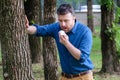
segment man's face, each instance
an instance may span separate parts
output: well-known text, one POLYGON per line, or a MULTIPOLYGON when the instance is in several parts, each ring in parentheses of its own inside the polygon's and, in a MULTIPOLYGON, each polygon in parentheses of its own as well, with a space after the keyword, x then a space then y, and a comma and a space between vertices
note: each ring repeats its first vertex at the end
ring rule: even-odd
POLYGON ((73 27, 75 23, 75 16, 74 16, 70 13, 63 15, 58 15, 58 20, 60 24, 61 29, 66 32, 69 32, 73 27))

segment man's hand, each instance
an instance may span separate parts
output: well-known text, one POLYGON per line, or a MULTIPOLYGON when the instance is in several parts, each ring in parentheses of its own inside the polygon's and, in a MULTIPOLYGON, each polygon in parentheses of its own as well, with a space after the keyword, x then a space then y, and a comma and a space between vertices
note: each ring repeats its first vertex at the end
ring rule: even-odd
POLYGON ((62 31, 62 32, 57 33, 59 34, 59 39, 61 44, 62 43, 67 49, 75 59, 79 60, 80 58, 81 51, 74 46, 73 45, 72 43, 71 45, 71 41, 70 43, 69 38, 67 34, 62 31))
POLYGON ((26 15, 25 18, 25 24, 27 29, 27 33, 30 34, 35 34, 37 30, 35 26, 31 26, 30 27, 29 22, 26 15))
POLYGON ((59 39, 61 43, 65 45, 69 40, 69 38, 65 32, 63 34, 63 31, 61 31, 57 34, 59 34, 59 39))
POLYGON ((29 26, 29 22, 27 18, 27 16, 25 16, 25 24, 27 29, 29 26))

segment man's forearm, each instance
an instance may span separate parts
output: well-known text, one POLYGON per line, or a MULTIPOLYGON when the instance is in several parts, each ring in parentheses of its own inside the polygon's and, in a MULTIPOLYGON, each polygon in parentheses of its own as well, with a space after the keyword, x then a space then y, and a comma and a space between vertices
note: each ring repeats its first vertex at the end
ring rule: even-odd
POLYGON ((80 57, 81 51, 75 47, 68 41, 65 45, 65 46, 71 54, 72 56, 78 60, 80 59, 80 57))

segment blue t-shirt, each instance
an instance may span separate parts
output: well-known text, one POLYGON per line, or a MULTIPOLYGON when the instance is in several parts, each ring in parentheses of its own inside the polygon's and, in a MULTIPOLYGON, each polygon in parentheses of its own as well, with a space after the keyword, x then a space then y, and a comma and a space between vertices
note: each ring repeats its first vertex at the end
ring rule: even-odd
POLYGON ((37 30, 36 34, 34 35, 39 36, 52 36, 55 40, 57 44, 60 60, 62 71, 68 74, 77 74, 88 70, 92 70, 94 66, 93 65, 90 58, 90 54, 92 45, 92 33, 90 29, 86 26, 82 24, 76 20, 75 24, 71 31, 66 34, 69 36, 69 40, 75 47, 81 51, 81 55, 79 60, 75 59, 70 53, 64 45, 59 42, 59 38, 58 33, 61 29, 59 24, 58 22, 56 23, 51 24, 42 26, 40 26, 36 24, 33 26, 36 26, 37 30))

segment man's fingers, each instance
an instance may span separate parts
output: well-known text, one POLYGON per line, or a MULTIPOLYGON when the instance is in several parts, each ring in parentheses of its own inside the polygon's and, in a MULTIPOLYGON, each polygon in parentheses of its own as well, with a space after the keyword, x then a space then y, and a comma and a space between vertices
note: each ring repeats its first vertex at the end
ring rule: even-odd
POLYGON ((29 26, 29 22, 26 15, 25 16, 25 23, 27 29, 29 26))

